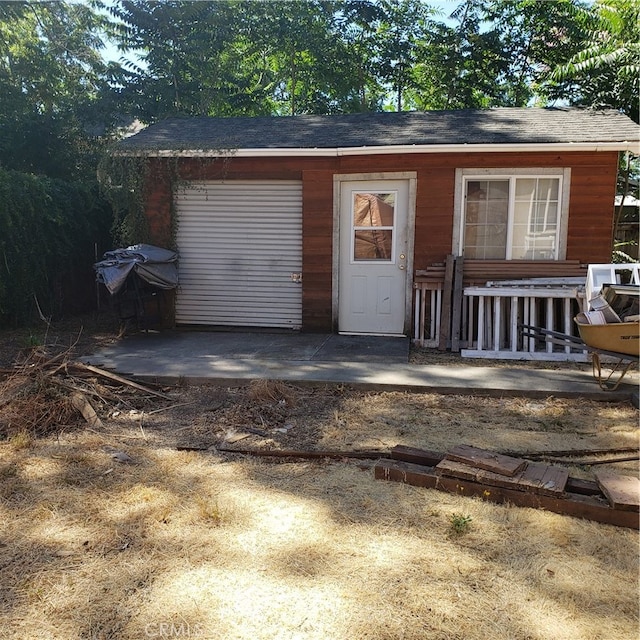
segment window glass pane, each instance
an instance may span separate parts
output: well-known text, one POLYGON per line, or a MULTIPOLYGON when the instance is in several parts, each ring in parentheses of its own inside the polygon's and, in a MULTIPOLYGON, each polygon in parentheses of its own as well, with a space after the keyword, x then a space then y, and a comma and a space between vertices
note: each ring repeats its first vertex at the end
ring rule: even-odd
POLYGON ((527 179, 521 178, 516 180, 516 188, 515 197, 516 201, 532 201, 535 197, 536 183, 536 179, 527 179))
POLYGON ((556 236, 557 238, 559 180, 555 178, 516 179, 516 200, 513 217, 512 254, 512 259, 555 259, 557 255, 556 236))
POLYGON ((365 260, 391 260, 392 234, 392 230, 358 230, 354 232, 355 236, 354 240, 354 261, 365 260))
POLYGON ((353 207, 353 227, 392 227, 394 223, 395 193, 355 193, 353 207))
POLYGON ((495 180, 488 182, 488 186, 489 200, 496 201, 504 201, 508 200, 509 194, 509 182, 504 180, 498 181, 495 180))
POLYGON ((559 179, 555 178, 549 179, 538 179, 537 191, 536 198, 539 200, 552 200, 558 202, 559 179))
POLYGON ((469 258, 480 259, 502 259, 506 257, 509 180, 479 180, 481 181, 467 181, 465 216, 464 241, 464 255, 469 258))

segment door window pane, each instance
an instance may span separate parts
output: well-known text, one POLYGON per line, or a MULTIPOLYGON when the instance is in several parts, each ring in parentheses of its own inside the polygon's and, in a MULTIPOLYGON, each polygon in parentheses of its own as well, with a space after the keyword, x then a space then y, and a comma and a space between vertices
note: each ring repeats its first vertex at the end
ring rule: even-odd
POLYGON ((368 260, 390 260, 391 256, 392 230, 385 230, 363 231, 355 231, 354 254, 355 261, 368 260))
POLYGON ((378 260, 391 261, 392 257, 393 235, 396 195, 393 191, 389 193, 354 193, 353 206, 353 260, 358 261, 365 261, 378 260))

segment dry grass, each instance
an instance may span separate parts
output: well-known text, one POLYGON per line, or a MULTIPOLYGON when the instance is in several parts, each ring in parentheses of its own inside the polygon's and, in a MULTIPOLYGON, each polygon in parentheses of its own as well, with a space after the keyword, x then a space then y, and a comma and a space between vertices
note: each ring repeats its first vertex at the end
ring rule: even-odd
POLYGON ((271 403, 284 404, 293 407, 296 403, 297 393, 294 387, 281 381, 265 379, 251 381, 249 389, 248 396, 250 401, 262 403, 271 403))
POLYGON ((41 436, 48 434, 56 430, 61 425, 68 424, 72 419, 75 413, 66 391, 52 385, 41 376, 30 376, 16 375, 0 387, 0 399, 11 396, 11 401, 0 407, 0 434, 4 437, 13 437, 19 434, 29 434, 41 436))
MULTIPOLYGON (((176 407, 156 412, 115 412, 100 430, 78 429, 39 439, 17 437, 0 445, 0 627, 4 638, 26 640, 128 639, 181 637, 239 639, 443 639, 622 640, 638 638, 638 532, 539 511, 498 505, 374 479, 371 470, 349 462, 272 463, 253 458, 176 451, 173 444, 186 438, 214 440, 223 434, 229 421, 268 429, 268 437, 253 436, 241 445, 254 447, 381 448, 402 444, 442 450, 461 442, 498 449, 539 449, 638 446, 637 412, 628 405, 552 399, 537 400, 306 390, 257 384, 237 389, 196 388, 176 391, 176 407), (135 463, 121 465, 111 457, 113 450, 125 451, 135 463), (284 420, 291 429, 277 430, 284 420)), ((635 462, 615 465, 619 472, 637 474, 635 462)), ((571 472, 589 476, 587 467, 571 472)))

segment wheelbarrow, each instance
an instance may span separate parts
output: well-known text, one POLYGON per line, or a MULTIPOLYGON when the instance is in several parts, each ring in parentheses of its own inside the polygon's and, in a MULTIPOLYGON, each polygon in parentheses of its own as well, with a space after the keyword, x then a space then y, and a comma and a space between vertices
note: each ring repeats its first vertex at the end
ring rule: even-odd
POLYGON ((576 317, 575 321, 581 337, 561 333, 530 325, 519 325, 521 335, 589 352, 591 358, 593 375, 601 389, 605 391, 613 391, 617 389, 625 376, 634 364, 638 363, 640 359, 639 347, 640 343, 640 324, 636 322, 631 323, 627 322, 598 325, 582 324, 576 317), (613 367, 607 376, 603 371, 601 357, 607 356, 613 360, 613 367))

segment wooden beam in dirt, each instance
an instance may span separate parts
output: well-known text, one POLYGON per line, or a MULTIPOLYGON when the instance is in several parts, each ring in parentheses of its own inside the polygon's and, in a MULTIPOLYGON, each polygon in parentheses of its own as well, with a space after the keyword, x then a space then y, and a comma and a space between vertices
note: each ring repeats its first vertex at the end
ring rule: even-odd
POLYGON ((545 451, 528 451, 523 452, 513 451, 505 451, 499 452, 505 455, 524 458, 548 458, 579 456, 590 456, 614 454, 634 452, 638 451, 638 447, 620 447, 616 448, 592 449, 549 450, 545 451))
POLYGON ((389 451, 348 451, 326 450, 289 450, 267 449, 251 449, 233 448, 211 445, 218 451, 227 453, 231 453, 262 457, 292 458, 311 459, 321 459, 325 458, 336 459, 352 458, 357 459, 378 459, 383 458, 389 455, 389 451))
POLYGON ((467 497, 480 497, 491 502, 512 504, 516 506, 544 509, 556 513, 634 529, 640 528, 638 513, 615 509, 596 496, 566 493, 561 497, 552 496, 500 487, 495 487, 465 479, 438 475, 435 469, 396 460, 379 460, 374 469, 375 479, 396 481, 419 487, 435 489, 467 497))
POLYGON ((455 259, 453 255, 448 255, 446 259, 444 281, 442 297, 442 304, 440 330, 438 345, 439 350, 445 351, 449 345, 451 321, 452 283, 453 285, 454 265, 455 259))
POLYGON ((515 476, 518 472, 522 471, 527 464, 526 460, 496 453, 467 445, 459 445, 447 452, 445 459, 457 462, 507 476, 515 476))
POLYGON ((635 477, 621 475, 606 471, 600 471, 595 474, 598 483, 611 506, 617 509, 636 512, 640 512, 640 480, 635 477))
POLYGON ((552 458, 553 462, 560 464, 579 466, 592 466, 604 464, 613 464, 623 462, 635 461, 640 460, 640 455, 637 454, 632 456, 613 457, 597 459, 588 458, 584 459, 580 459, 570 458, 566 459, 558 458, 552 458))

